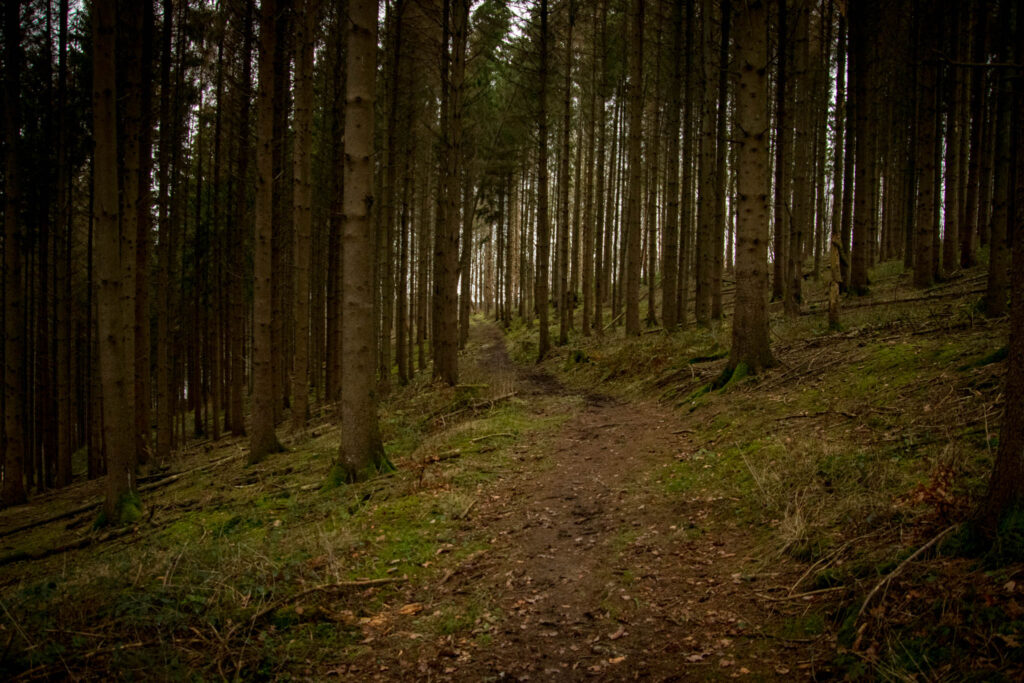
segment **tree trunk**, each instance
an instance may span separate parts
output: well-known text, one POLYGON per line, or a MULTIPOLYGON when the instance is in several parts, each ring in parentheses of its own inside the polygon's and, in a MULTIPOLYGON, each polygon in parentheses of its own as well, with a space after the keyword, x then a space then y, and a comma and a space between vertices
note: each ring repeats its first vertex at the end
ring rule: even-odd
POLYGON ((788 66, 791 51, 787 25, 787 5, 790 0, 776 0, 778 8, 777 23, 775 128, 775 157, 774 214, 772 300, 785 300, 788 281, 787 275, 789 238, 789 223, 787 199, 788 181, 787 169, 789 161, 787 153, 790 139, 787 106, 788 66))
MULTIPOLYGON (((25 305, 22 275, 23 270, 24 228, 22 221, 21 165, 19 155, 21 145, 20 132, 20 74, 23 49, 21 38, 21 0, 13 0, 5 4, 4 17, 4 133, 5 137, 4 206, 4 386, 4 433, 3 484, 0 501, 3 506, 18 505, 27 499, 23 477, 25 452, 24 423, 25 305)), ((110 26, 109 45, 102 45, 111 66, 113 57, 113 30, 110 26)), ((114 226, 116 238, 116 174, 114 180, 114 226)), ((94 83, 94 91, 98 94, 103 83, 94 83)), ((113 105, 113 94, 111 90, 108 101, 113 105)))
POLYGON ((715 67, 712 49, 712 33, 711 18, 713 3, 709 0, 704 0, 702 21, 703 29, 704 80, 702 122, 702 136, 700 146, 700 172, 695 262, 696 280, 695 303, 695 317, 697 324, 704 326, 710 324, 712 301, 712 280, 714 272, 714 252, 716 221, 716 189, 715 170, 716 166, 717 100, 716 90, 718 71, 715 67))
MULTIPOLYGON (((970 125, 970 143, 965 214, 965 221, 961 228, 960 262, 961 268, 968 268, 975 265, 979 231, 979 220, 981 199, 980 190, 986 119, 985 113, 988 106, 988 93, 987 74, 983 72, 971 74, 970 125)), ((987 54, 987 26, 986 3, 974 2, 971 9, 971 24, 973 28, 972 62, 981 63, 985 61, 987 54)))
POLYGON ((560 209, 558 243, 557 292, 558 296, 559 330, 558 345, 565 345, 568 341, 570 306, 568 275, 569 259, 569 224, 570 144, 572 93, 572 63, 573 49, 572 40, 575 21, 575 0, 568 0, 568 19, 564 70, 563 103, 561 138, 560 166, 558 174, 559 204, 560 209))
POLYGON ((836 82, 835 140, 833 174, 833 193, 829 261, 830 271, 829 294, 829 324, 831 329, 836 329, 839 325, 840 293, 842 282, 842 261, 844 257, 841 233, 841 209, 844 192, 848 192, 849 188, 843 188, 844 148, 844 131, 845 113, 844 109, 846 64, 846 19, 845 14, 839 13, 836 82))
MULTIPOLYGON (((1021 230, 1010 230, 1013 202, 1011 185, 1014 151, 1011 144, 1013 135, 1011 108, 1013 107, 1013 90, 1008 73, 996 74, 997 80, 995 130, 995 163, 993 179, 993 191, 989 241, 990 246, 987 288, 984 297, 984 311, 987 316, 994 317, 1005 315, 1007 311, 1007 301, 1008 271, 1010 255, 1008 242, 1014 239, 1013 233, 1021 230)), ((1009 55, 1004 52, 1004 61, 1010 61, 1009 55)), ((1012 395, 1008 393, 1007 400, 1011 400, 1012 395)))
POLYGON ((462 99, 468 15, 468 0, 457 0, 451 8, 447 1, 444 5, 444 38, 442 42, 442 79, 440 181, 442 188, 438 195, 438 209, 434 242, 434 282, 432 315, 434 376, 453 386, 457 383, 458 319, 457 291, 458 263, 458 240, 460 229, 460 191, 462 158, 462 99), (451 40, 448 38, 450 9, 451 40))
POLYGON ((134 380, 125 361, 124 326, 125 311, 122 251, 125 242, 119 234, 117 122, 116 117, 116 0, 97 0, 93 6, 93 109, 95 149, 94 156, 94 217, 96 234, 98 326, 100 345, 100 372, 103 389, 103 424, 107 466, 107 480, 104 510, 108 523, 115 524, 131 520, 133 504, 126 498, 134 490, 132 453, 134 446, 128 401, 127 385, 134 380))
POLYGON ((671 73, 667 106, 667 169, 665 187, 667 211, 663 235, 664 247, 662 265, 662 322, 666 331, 674 331, 678 322, 676 295, 678 283, 679 237, 679 166, 681 65, 683 2, 674 0, 672 7, 670 47, 671 55, 671 73))
POLYGON ((604 242, 610 221, 605 206, 606 170, 606 144, 607 136, 606 113, 607 73, 606 55, 607 1, 601 0, 598 11, 599 15, 595 29, 598 54, 594 57, 598 64, 594 85, 597 102, 595 125, 598 131, 595 204, 596 214, 594 229, 593 318, 593 329, 600 336, 603 331, 603 308, 607 295, 604 280, 604 263, 608 257, 604 250, 604 242))
MULTIPOLYGON (((74 377, 72 367, 74 357, 72 331, 73 308, 71 291, 72 283, 71 265, 72 229, 71 212, 73 183, 69 172, 67 111, 68 0, 60 0, 59 9, 57 124, 58 145, 57 158, 57 220, 60 264, 58 268, 56 312, 57 386, 57 414, 58 430, 56 486, 61 487, 69 485, 72 479, 73 427, 73 404, 72 397, 74 377)), ((15 36, 8 36, 8 45, 19 45, 15 36)), ((18 63, 16 58, 7 60, 9 64, 18 63)), ((9 142, 7 150, 16 148, 9 142)), ((148 438, 149 427, 147 418, 146 433, 148 438)), ((11 6, 18 7, 21 3, 13 2, 11 6)), ((5 111, 12 111, 11 106, 5 106, 5 111)), ((145 373, 148 379, 148 363, 145 373)), ((8 170, 7 179, 12 176, 8 170)), ((5 211, 10 216, 11 209, 5 211)))
POLYGON ((538 362, 544 359, 550 349, 548 300, 549 292, 550 232, 548 210, 548 168, 547 84, 549 67, 548 42, 548 0, 540 0, 540 44, 538 134, 537 243, 536 270, 534 293, 535 309, 539 317, 539 329, 538 362))
POLYGON ((785 134, 792 140, 791 155, 787 161, 792 163, 792 210, 789 222, 789 240, 787 250, 787 286, 785 296, 785 311, 791 318, 799 315, 802 304, 802 287, 804 272, 805 242, 813 240, 813 208, 812 167, 814 163, 813 152, 814 148, 811 111, 813 104, 811 93, 809 67, 809 28, 808 7, 798 6, 795 10, 795 39, 793 43, 793 72, 787 86, 792 94, 791 99, 794 125, 785 134))
POLYGON ((869 55, 870 51, 869 42, 873 40, 871 14, 874 8, 862 3, 856 3, 850 7, 850 55, 851 85, 856 103, 855 112, 856 144, 853 232, 851 259, 850 290, 856 293, 866 293, 868 285, 868 269, 870 265, 873 228, 875 221, 873 197, 874 193, 872 168, 875 164, 873 138, 874 133, 872 116, 873 102, 869 101, 870 80, 873 76, 869 55))
MULTIPOLYGON (((474 204, 475 194, 471 169, 467 167, 463 184, 462 199, 461 245, 459 272, 459 280, 460 292, 458 301, 459 307, 459 332, 458 347, 463 350, 468 342, 471 308, 471 259, 473 228, 475 208, 474 204)), ((499 191, 499 230, 504 220, 504 196, 503 187, 499 191)), ((508 268, 506 260, 506 272, 508 268)))
POLYGON ((661 113, 662 89, 661 64, 662 42, 662 31, 661 26, 663 19, 660 2, 657 6, 659 10, 654 19, 656 39, 653 48, 655 54, 654 71, 654 92, 647 102, 648 131, 646 140, 647 158, 647 176, 645 217, 646 227, 646 274, 648 290, 645 324, 649 327, 657 326, 657 314, 655 290, 655 282, 658 265, 658 227, 660 210, 658 203, 658 197, 660 162, 660 150, 665 141, 662 136, 661 113))
MULTIPOLYGON (((975 521, 984 535, 990 539, 996 539, 1000 524, 1008 515, 1019 511, 1024 501, 1024 230, 1020 226, 1024 225, 1024 158, 1020 128, 1024 121, 1024 90, 1018 88, 1013 106, 1013 116, 1001 113, 997 114, 997 140, 1008 133, 1000 128, 1012 128, 1016 133, 1016 152, 1014 168, 1015 186, 1007 194, 1014 193, 1014 228, 1010 237, 1012 241, 1012 260, 1010 325, 1004 398, 1004 414, 999 436, 999 443, 988 488, 976 514, 975 521)), ((1008 95, 1011 88, 1009 74, 997 74, 1000 80, 997 107, 1011 106, 1008 95)), ((1024 39, 1020 34, 1018 25, 1015 40, 1018 60, 1024 52, 1024 39)), ((1003 16, 1004 40, 1009 40, 1009 22, 1003 16)), ((998 151, 997 168, 1005 162, 1005 153, 998 151)), ((993 223, 993 245, 997 238, 993 223)))
POLYGON ((253 247, 253 329, 252 349, 253 387, 248 463, 253 464, 260 462, 265 456, 281 449, 275 433, 274 404, 278 395, 274 371, 272 343, 273 291, 272 248, 272 227, 274 182, 273 171, 274 84, 275 76, 274 59, 277 35, 275 24, 277 0, 261 0, 258 72, 259 82, 256 107, 257 121, 257 152, 256 156, 257 178, 254 211, 255 239, 253 247))
POLYGON ((682 125, 682 153, 683 161, 680 217, 680 240, 677 296, 676 294, 677 316, 680 327, 686 327, 688 320, 689 291, 693 245, 693 218, 696 204, 693 189, 695 133, 693 59, 693 44, 695 36, 695 0, 685 0, 686 10, 686 26, 684 78, 683 94, 685 115, 682 125))
POLYGON ((719 58, 717 68, 718 83, 717 94, 718 100, 717 109, 718 113, 716 125, 716 166, 714 179, 715 201, 715 218, 711 242, 712 254, 710 287, 711 309, 711 319, 720 320, 722 316, 722 282, 724 267, 724 239, 727 221, 726 208, 726 191, 728 183, 726 163, 728 148, 727 134, 729 43, 730 22, 732 12, 730 0, 720 0, 720 13, 721 17, 719 58))
POLYGON ((231 310, 229 316, 229 350, 230 378, 228 405, 230 417, 228 427, 235 436, 245 435, 245 422, 243 408, 243 393, 246 382, 245 370, 246 308, 244 292, 246 277, 245 245, 249 242, 249 145, 250 93, 253 34, 252 28, 254 11, 252 0, 246 0, 243 19, 242 81, 238 95, 237 148, 235 163, 235 176, 234 219, 231 231, 235 245, 231 255, 231 271, 229 283, 229 298, 231 310))
POLYGON ((739 78, 736 95, 737 131, 739 135, 737 194, 736 306, 732 332, 732 343, 727 373, 755 373, 774 364, 770 350, 767 304, 768 269, 767 265, 769 172, 767 98, 767 55, 765 30, 766 10, 762 0, 752 0, 741 5, 737 15, 736 38, 739 78))
MULTIPOLYGON (((923 288, 931 286, 933 279, 933 240, 935 201, 936 169, 934 151, 936 134, 937 65, 922 60, 918 68, 918 99, 916 165, 920 172, 917 194, 915 254, 913 282, 916 287, 923 288)), ((922 24, 919 55, 928 55, 933 48, 932 27, 922 24)), ((924 22, 931 21, 925 17, 924 22)), ((862 107, 859 100, 857 106, 862 107)))
POLYGON ((341 441, 338 459, 330 476, 334 482, 354 482, 392 468, 385 455, 379 432, 376 397, 373 304, 373 223, 369 214, 373 203, 373 179, 374 105, 376 86, 377 4, 375 0, 351 0, 349 7, 350 32, 347 65, 346 121, 345 130, 346 149, 344 213, 342 363, 341 441))
POLYGON ((631 33, 629 59, 629 75, 627 96, 629 111, 628 165, 629 169, 626 217, 624 224, 626 250, 625 335, 630 336, 640 335, 639 294, 641 259, 641 178, 642 164, 641 151, 643 108, 644 0, 633 0, 630 9, 631 33))
MULTIPOLYGON (((960 128, 962 104, 960 94, 962 77, 960 68, 952 65, 946 67, 944 91, 946 119, 944 209, 943 207, 944 224, 942 252, 942 273, 947 276, 958 268, 960 260, 960 198, 961 176, 960 142, 962 134, 960 128)), ((953 0, 947 4, 944 12, 949 29, 948 42, 952 58, 960 61, 962 34, 960 0, 953 0)))
POLYGON ((341 269, 343 206, 345 191, 344 177, 345 141, 343 136, 345 125, 344 93, 346 88, 347 50, 347 19, 340 7, 335 18, 335 39, 329 41, 333 54, 332 90, 334 94, 330 117, 331 123, 330 167, 331 187, 330 211, 328 233, 328 255, 326 293, 326 384, 328 400, 334 402, 341 399, 341 358, 340 349, 342 314, 340 285, 342 277, 341 269))
MULTIPOLYGON (((137 246, 140 235, 139 189, 145 189, 140 181, 142 110, 142 3, 128 3, 121 9, 119 20, 124 39, 120 47, 121 60, 119 64, 124 67, 121 83, 124 91, 120 94, 124 101, 118 139, 122 161, 119 168, 121 173, 121 186, 119 211, 123 267, 122 274, 122 288, 124 356, 126 378, 124 399, 127 409, 125 417, 135 428, 136 390, 139 383, 136 368, 136 338, 137 246)), ((138 444, 134 436, 130 465, 133 469, 139 460, 138 444)))
POLYGON ((294 367, 292 377, 292 405, 291 424, 293 431, 302 431, 308 418, 310 325, 309 284, 309 269, 312 222, 312 146, 314 54, 318 9, 316 0, 295 0, 296 30, 294 179, 294 306, 295 340, 294 367))

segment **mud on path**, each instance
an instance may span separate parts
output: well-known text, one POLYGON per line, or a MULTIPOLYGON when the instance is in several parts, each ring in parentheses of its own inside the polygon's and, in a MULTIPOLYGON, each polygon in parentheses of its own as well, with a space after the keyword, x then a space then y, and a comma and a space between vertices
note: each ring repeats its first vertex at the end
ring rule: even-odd
POLYGON ((486 324, 473 329, 481 349, 475 371, 513 388, 539 420, 560 411, 569 415, 554 434, 528 437, 513 446, 520 464, 485 492, 465 533, 486 537, 490 549, 474 554, 428 593, 409 596, 424 602, 427 611, 459 600, 491 606, 476 618, 475 639, 412 640, 399 627, 375 647, 373 654, 337 672, 345 676, 391 680, 673 680, 811 678, 829 675, 822 665, 832 650, 821 638, 803 638, 784 628, 805 611, 806 603, 765 596, 795 582, 793 570, 759 557, 750 531, 731 522, 730 499, 669 493, 661 479, 666 466, 688 458, 699 447, 687 439, 684 418, 653 402, 623 402, 599 395, 573 393, 540 368, 517 366, 508 359, 500 329, 486 324))

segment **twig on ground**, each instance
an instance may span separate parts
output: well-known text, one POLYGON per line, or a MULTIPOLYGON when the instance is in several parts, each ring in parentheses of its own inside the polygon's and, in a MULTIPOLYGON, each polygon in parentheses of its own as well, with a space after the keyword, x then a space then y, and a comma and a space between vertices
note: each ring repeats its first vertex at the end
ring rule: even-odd
POLYGON ((825 594, 836 591, 848 589, 849 587, 844 585, 818 589, 802 593, 777 597, 766 595, 762 593, 757 593, 758 597, 768 601, 781 602, 802 599, 825 594))
POLYGON ((848 411, 830 410, 825 410, 812 413, 806 412, 783 416, 775 419, 778 421, 783 421, 793 419, 813 418, 831 414, 840 415, 851 419, 855 419, 859 416, 848 411))
POLYGON ((515 436, 514 434, 510 433, 495 433, 471 439, 471 443, 475 443, 492 438, 507 437, 511 438, 515 436))
POLYGON ((338 582, 315 586, 275 601, 268 606, 258 612, 251 618, 250 623, 254 625, 267 616, 287 603, 296 601, 315 593, 340 590, 376 587, 408 581, 406 577, 386 578, 338 582))
POLYGON ((927 550, 935 545, 944 537, 959 527, 959 523, 950 526, 946 528, 897 565, 895 569, 880 580, 869 593, 863 602, 857 614, 857 620, 863 615, 874 596, 908 565, 927 550))

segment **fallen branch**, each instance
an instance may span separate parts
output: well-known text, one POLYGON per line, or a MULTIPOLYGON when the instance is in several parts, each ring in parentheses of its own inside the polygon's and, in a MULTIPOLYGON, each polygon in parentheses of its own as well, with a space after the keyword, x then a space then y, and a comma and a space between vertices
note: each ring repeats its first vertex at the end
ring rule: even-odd
POLYGON ((515 435, 511 433, 495 433, 471 439, 471 443, 475 443, 489 439, 493 438, 506 437, 513 438, 515 435))
POLYGON ((896 568, 877 583, 869 593, 863 602, 857 614, 857 620, 862 616, 873 597, 909 564, 927 550, 937 544, 940 540, 959 527, 959 524, 955 524, 948 527, 942 531, 901 562, 896 568))
POLYGON ((468 519, 469 514, 477 502, 477 499, 473 499, 467 507, 460 513, 456 513, 453 517, 453 519, 458 520, 464 520, 468 519))
POLYGON ((770 601, 780 602, 803 599, 841 590, 847 589, 849 586, 842 585, 809 591, 802 593, 777 597, 766 595, 762 593, 757 593, 758 597, 770 601))
POLYGON ((165 476, 156 481, 151 482, 138 487, 138 492, 144 492, 156 489, 170 484, 188 475, 212 469, 220 465, 243 456, 245 454, 240 452, 221 458, 198 467, 165 476))
POLYGON ((88 512, 98 507, 103 501, 101 498, 82 506, 44 518, 23 524, 13 528, 0 532, 0 538, 8 536, 27 530, 81 514, 88 512))
POLYGON ((83 548, 124 536, 134 531, 136 527, 127 527, 99 536, 88 536, 66 544, 33 552, 16 552, 0 558, 0 567, 23 561, 35 561, 66 552, 83 548))
MULTIPOLYGON (((624 309, 621 313, 604 326, 604 330, 608 329, 615 325, 625 314, 624 309)), ((643 301, 648 297, 649 290, 647 290, 638 298, 638 303, 643 301)))
MULTIPOLYGON (((885 299, 845 305, 841 309, 846 310, 875 307, 879 306, 904 304, 966 296, 983 293, 986 289, 982 288, 977 288, 965 291, 958 291, 927 295, 918 297, 911 297, 895 299, 885 299)), ((809 309, 801 312, 801 315, 808 315, 820 313, 820 309, 809 309)))
POLYGON ((302 591, 296 594, 279 599, 255 614, 250 621, 253 626, 261 620, 287 603, 294 602, 315 593, 339 590, 354 589, 376 587, 408 581, 404 576, 400 578, 388 578, 347 581, 318 585, 302 591))
POLYGON ((442 453, 426 457, 421 461, 420 466, 423 467, 427 465, 434 464, 458 458, 463 454, 458 450, 453 450, 442 453))
POLYGON ((856 414, 845 411, 829 410, 825 410, 812 413, 801 413, 784 416, 775 419, 778 421, 783 421, 793 419, 813 418, 831 414, 840 415, 851 419, 855 419, 858 417, 856 414))

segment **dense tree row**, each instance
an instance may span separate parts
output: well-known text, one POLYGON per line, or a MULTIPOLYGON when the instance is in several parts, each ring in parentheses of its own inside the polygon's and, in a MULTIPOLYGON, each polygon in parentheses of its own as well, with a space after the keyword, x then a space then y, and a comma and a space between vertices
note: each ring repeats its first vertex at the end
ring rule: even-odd
POLYGON ((731 374, 770 367, 767 306, 776 299, 790 316, 803 312, 805 279, 829 277, 829 321, 840 323, 840 292, 863 293, 877 262, 900 258, 921 288, 988 257, 987 315, 1005 314, 1021 152, 1018 8, 1014 2, 836 0, 481 0, 197 0, 54 2, 10 0, 4 9, 4 504, 18 503, 30 492, 67 485, 77 472, 110 479, 107 515, 122 515, 140 465, 165 463, 190 438, 248 434, 250 462, 280 448, 278 430, 302 431, 313 409, 336 411, 345 435, 334 476, 345 481, 389 466, 376 429, 376 395, 423 372, 454 385, 472 310, 539 327, 539 358, 573 334, 603 334, 621 323, 626 335, 714 323, 734 306, 731 374))

